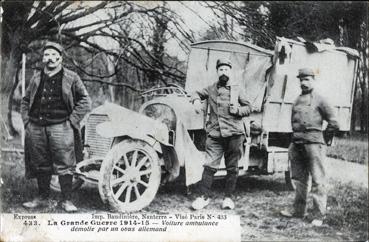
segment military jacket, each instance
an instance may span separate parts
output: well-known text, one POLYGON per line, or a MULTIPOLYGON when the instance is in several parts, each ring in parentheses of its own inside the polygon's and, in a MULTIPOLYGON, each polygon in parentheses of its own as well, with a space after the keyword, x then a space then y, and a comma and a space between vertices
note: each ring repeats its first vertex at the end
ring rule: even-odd
POLYGON ((293 133, 292 140, 296 143, 324 143, 322 131, 323 120, 328 121, 327 131, 334 131, 339 129, 339 125, 333 108, 326 100, 325 98, 315 91, 313 90, 312 92, 305 94, 301 94, 296 100, 293 105, 292 110, 291 121, 293 133))
POLYGON ((251 105, 247 99, 245 91, 241 89, 240 85, 236 84, 230 84, 229 80, 227 86, 220 86, 216 83, 213 84, 201 90, 195 92, 192 97, 193 100, 198 98, 202 100, 207 99, 210 110, 210 117, 207 123, 206 130, 209 135, 213 137, 229 137, 229 136, 242 134, 245 132, 242 117, 249 115, 251 111, 251 105), (237 108, 237 114, 230 114, 230 105, 232 102, 237 108))

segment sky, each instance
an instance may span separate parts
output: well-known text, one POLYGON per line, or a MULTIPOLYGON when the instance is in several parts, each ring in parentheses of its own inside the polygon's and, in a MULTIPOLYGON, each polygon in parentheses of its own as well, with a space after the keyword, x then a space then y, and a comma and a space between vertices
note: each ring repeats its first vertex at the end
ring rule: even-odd
MULTIPOLYGON (((168 1, 167 3, 169 8, 173 9, 183 20, 185 29, 189 29, 193 31, 196 42, 202 34, 200 33, 204 33, 209 27, 208 23, 213 21, 215 17, 214 16, 211 10, 203 6, 197 1, 168 1)), ((177 42, 173 39, 169 39, 165 46, 165 50, 170 56, 174 56, 183 61, 187 59, 187 54, 179 47, 177 42)), ((71 27, 74 25, 82 25, 96 20, 102 18, 108 17, 105 10, 101 10, 92 15, 89 15, 79 19, 73 23, 70 24, 70 26, 63 26, 66 27, 71 27)), ((113 40, 108 40, 105 38, 98 37, 94 37, 94 41, 98 44, 104 48, 112 50, 113 49, 118 49, 119 47, 118 43, 113 40)), ((141 2, 135 2, 148 7, 154 7, 158 2, 143 1, 141 2)), ((81 33, 84 31, 88 31, 91 29, 87 28, 79 32, 81 33)), ((95 2, 89 2, 89 6, 90 5, 95 2)), ((139 29, 138 31, 144 31, 139 29)))
MULTIPOLYGON (((189 28, 195 33, 195 40, 199 39, 201 33, 203 33, 210 27, 205 22, 212 22, 215 17, 210 9, 203 7, 199 2, 195 1, 184 1, 182 2, 174 1, 172 2, 168 2, 170 8, 174 9, 178 14, 178 15, 182 17, 185 24, 189 28)), ((187 54, 182 51, 178 46, 175 40, 169 40, 166 46, 166 50, 168 54, 172 56, 176 56, 180 60, 187 60, 187 54)))
POLYGON ((211 10, 201 5, 199 2, 195 1, 184 1, 180 2, 176 1, 171 1, 173 2, 168 2, 169 6, 179 14, 183 19, 187 26, 191 28, 194 32, 200 32, 209 27, 202 19, 206 20, 208 22, 212 22, 210 21, 214 19, 214 15, 213 15, 211 10))

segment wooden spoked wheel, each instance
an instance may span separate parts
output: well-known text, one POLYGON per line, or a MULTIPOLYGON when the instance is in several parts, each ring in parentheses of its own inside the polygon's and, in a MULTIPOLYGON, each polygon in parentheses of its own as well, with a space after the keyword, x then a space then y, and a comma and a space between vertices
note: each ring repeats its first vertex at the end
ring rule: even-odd
POLYGON ((101 198, 104 202, 108 203, 111 208, 116 211, 137 211, 149 205, 154 198, 160 185, 161 174, 161 170, 158 156, 155 150, 146 142, 139 140, 128 139, 114 145, 107 155, 102 164, 100 171, 100 177, 98 185, 101 198))

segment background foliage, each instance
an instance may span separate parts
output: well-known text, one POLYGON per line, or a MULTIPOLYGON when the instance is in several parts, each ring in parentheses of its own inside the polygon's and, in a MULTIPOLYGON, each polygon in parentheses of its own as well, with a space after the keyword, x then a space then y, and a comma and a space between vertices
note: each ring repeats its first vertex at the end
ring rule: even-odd
POLYGON ((328 38, 332 39, 336 46, 344 46, 356 49, 360 52, 361 57, 352 115, 352 131, 357 127, 362 132, 367 132, 368 122, 368 51, 367 24, 368 2, 289 2, 269 1, 247 2, 228 2, 213 1, 199 2, 198 6, 210 11, 214 17, 210 20, 201 15, 194 7, 186 2, 174 4, 170 2, 137 2, 115 1, 90 2, 56 1, 2 1, 3 21, 1 27, 1 53, 2 57, 1 68, 1 99, 2 114, 8 114, 8 122, 13 134, 17 132, 12 122, 12 111, 19 108, 20 93, 19 84, 22 52, 27 54, 27 81, 35 69, 40 69, 41 48, 46 39, 56 40, 62 43, 66 49, 65 62, 68 67, 78 72, 87 86, 96 106, 107 100, 112 101, 132 109, 137 109, 143 101, 138 94, 150 88, 175 83, 184 86, 186 67, 186 62, 170 55, 167 48, 169 42, 174 43, 179 52, 189 53, 191 43, 202 40, 215 39, 224 39, 250 42, 269 49, 273 49, 277 35, 294 39, 298 36, 311 41, 317 41, 328 38), (190 10, 205 27, 202 31, 196 33, 186 23, 177 6, 190 10))

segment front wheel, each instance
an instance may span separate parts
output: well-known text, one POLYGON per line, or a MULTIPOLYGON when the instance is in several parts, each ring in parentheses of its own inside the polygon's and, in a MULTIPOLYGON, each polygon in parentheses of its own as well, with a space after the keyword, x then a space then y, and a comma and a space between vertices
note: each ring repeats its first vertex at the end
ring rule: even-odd
POLYGON ((101 198, 104 202, 108 203, 111 208, 116 211, 137 211, 149 205, 154 198, 160 185, 161 173, 161 169, 158 156, 155 150, 146 142, 139 140, 127 139, 113 146, 106 156, 101 166, 100 173, 100 177, 98 185, 101 198))

